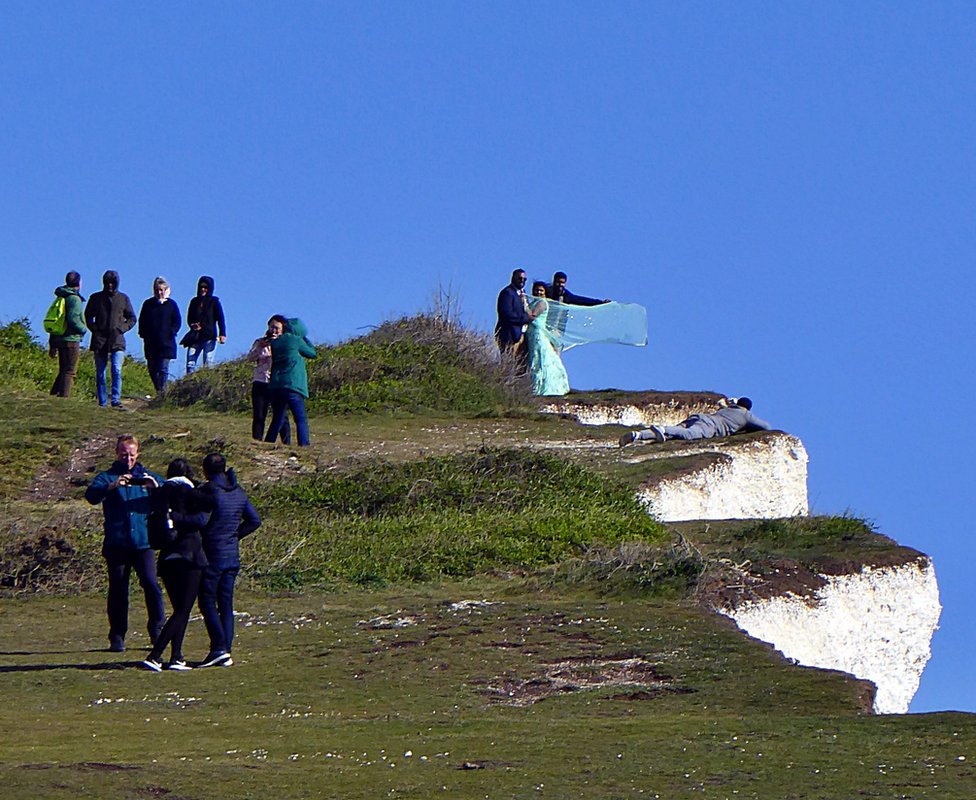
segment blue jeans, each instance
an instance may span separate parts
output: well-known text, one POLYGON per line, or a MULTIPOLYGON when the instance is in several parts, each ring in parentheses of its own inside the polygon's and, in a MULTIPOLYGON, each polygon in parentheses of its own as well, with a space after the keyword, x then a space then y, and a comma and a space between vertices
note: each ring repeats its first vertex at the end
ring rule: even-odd
POLYGON ((112 381, 111 392, 111 402, 114 407, 121 403, 122 369, 125 355, 124 351, 114 351, 107 353, 95 351, 94 356, 97 400, 100 406, 106 406, 108 401, 108 395, 106 383, 106 370, 110 360, 112 381))
POLYGON ((206 367, 209 363, 211 354, 214 352, 217 343, 216 339, 202 342, 197 346, 192 346, 187 348, 186 369, 186 374, 191 374, 196 368, 198 358, 202 355, 202 366, 206 367))
POLYGON ((200 588, 198 603, 210 640, 210 653, 231 652, 234 635, 234 618, 233 605, 234 587, 240 566, 222 568, 213 566, 204 567, 200 588))
POLYGON ((266 442, 275 442, 285 423, 287 411, 291 411, 296 426, 298 446, 308 446, 310 442, 307 420, 303 396, 298 392, 287 389, 271 389, 271 401, 273 414, 271 424, 265 438, 266 442))

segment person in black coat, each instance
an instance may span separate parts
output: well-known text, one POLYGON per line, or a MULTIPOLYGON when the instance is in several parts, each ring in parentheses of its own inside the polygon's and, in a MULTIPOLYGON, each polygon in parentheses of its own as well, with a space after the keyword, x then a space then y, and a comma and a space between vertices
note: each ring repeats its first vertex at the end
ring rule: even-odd
POLYGON ((190 614, 198 595, 203 570, 208 563, 203 547, 201 530, 209 519, 213 504, 211 497, 194 485, 191 465, 184 459, 178 458, 169 463, 166 482, 151 494, 151 503, 154 513, 167 514, 172 525, 168 540, 160 549, 157 569, 174 609, 154 642, 151 652, 143 663, 146 668, 157 672, 163 669, 162 654, 167 646, 171 645, 171 656, 166 668, 174 670, 190 670, 183 656, 182 647, 190 614))
POLYGON ((111 406, 121 407, 122 368, 125 352, 124 334, 134 327, 137 319, 128 296, 118 291, 120 275, 112 269, 103 274, 103 290, 92 294, 87 303, 84 314, 85 323, 91 334, 90 348, 94 355, 96 378, 96 394, 100 406, 106 406, 109 398, 106 383, 106 369, 111 361, 111 406))
POLYGON ((176 302, 170 298, 170 286, 164 277, 156 277, 153 283, 153 297, 146 300, 141 308, 138 320, 138 335, 144 340, 144 352, 150 377, 158 395, 162 395, 169 377, 170 361, 176 357, 176 336, 182 326, 182 318, 176 302))
POLYGON ((201 354, 203 366, 207 366, 217 343, 224 344, 226 340, 226 330, 224 313, 219 298, 214 295, 214 279, 209 276, 201 276, 198 282, 197 293, 187 306, 187 322, 190 329, 181 340, 181 344, 187 348, 186 371, 188 375, 194 371, 201 354))
POLYGON ((228 470, 223 455, 211 452, 204 460, 203 465, 207 483, 201 488, 213 499, 213 511, 207 524, 202 531, 204 549, 208 562, 203 575, 198 603, 210 638, 210 651, 200 667, 233 665, 231 654, 234 635, 234 615, 233 608, 234 586, 240 567, 239 540, 250 534, 260 526, 261 520, 243 489, 238 484, 233 469, 228 470))

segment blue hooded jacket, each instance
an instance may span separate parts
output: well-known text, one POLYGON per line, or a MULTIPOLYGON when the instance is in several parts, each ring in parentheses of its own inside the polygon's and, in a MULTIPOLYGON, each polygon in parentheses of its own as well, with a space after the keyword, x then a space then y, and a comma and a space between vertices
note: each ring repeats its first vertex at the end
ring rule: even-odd
MULTIPOLYGON (((149 549, 146 521, 150 508, 150 489, 144 485, 120 486, 112 492, 108 488, 117 478, 130 472, 129 468, 121 461, 115 461, 109 469, 98 474, 86 490, 85 498, 92 505, 102 504, 104 513, 104 547, 120 547, 137 550, 149 549)), ((163 484, 164 478, 145 469, 145 474, 153 477, 159 486, 163 484)), ((138 469, 141 465, 137 463, 133 470, 138 469)))

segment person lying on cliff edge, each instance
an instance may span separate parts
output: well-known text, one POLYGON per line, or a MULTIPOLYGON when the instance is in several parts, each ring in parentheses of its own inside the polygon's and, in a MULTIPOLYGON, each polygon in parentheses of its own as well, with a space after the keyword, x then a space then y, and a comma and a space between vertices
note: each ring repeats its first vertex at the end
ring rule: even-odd
POLYGON ((636 431, 629 431, 620 437, 619 446, 624 447, 642 440, 651 440, 662 443, 670 439, 692 440, 730 436, 734 434, 763 430, 771 430, 771 424, 751 414, 752 402, 748 397, 728 398, 724 407, 712 414, 694 414, 675 426, 650 425, 648 428, 636 431))

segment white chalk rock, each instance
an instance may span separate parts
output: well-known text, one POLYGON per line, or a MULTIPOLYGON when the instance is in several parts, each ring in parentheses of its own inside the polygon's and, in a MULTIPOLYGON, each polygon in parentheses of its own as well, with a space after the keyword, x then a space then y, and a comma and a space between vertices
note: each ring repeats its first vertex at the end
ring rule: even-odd
POLYGON ((839 670, 873 682, 877 688, 874 709, 877 714, 906 713, 917 690, 922 673, 931 655, 930 644, 941 613, 937 581, 931 560, 921 556, 917 561, 894 567, 864 567, 860 573, 840 576, 824 576, 827 583, 810 597, 790 595, 742 603, 735 608, 721 610, 749 635, 771 644, 787 657, 803 665, 839 670))
MULTIPOLYGON (((808 514, 807 477, 808 455, 801 441, 788 433, 772 432, 758 437, 703 440, 676 451, 671 449, 660 452, 660 457, 711 455, 702 466, 649 482, 641 487, 637 495, 656 518, 666 522, 692 520, 804 517, 808 514)), ((642 445, 649 450, 656 445, 642 445)))

